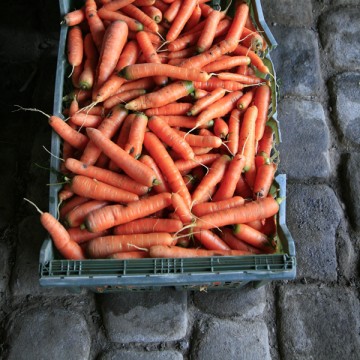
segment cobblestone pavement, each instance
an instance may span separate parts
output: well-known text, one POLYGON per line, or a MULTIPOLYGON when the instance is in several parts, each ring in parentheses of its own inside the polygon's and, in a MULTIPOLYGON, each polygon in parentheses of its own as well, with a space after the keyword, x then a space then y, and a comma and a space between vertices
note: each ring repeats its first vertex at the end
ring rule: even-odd
POLYGON ((281 126, 283 141, 280 147, 282 172, 288 175, 287 204, 287 223, 296 243, 298 272, 295 280, 274 282, 258 289, 249 287, 237 290, 198 292, 175 291, 171 288, 156 292, 135 293, 96 294, 85 290, 77 294, 58 288, 40 288, 38 281, 39 250, 45 235, 33 210, 23 202, 22 197, 29 197, 43 209, 48 208, 48 172, 35 164, 46 166, 49 156, 42 146, 50 147, 50 131, 45 117, 37 113, 13 112, 15 104, 40 108, 49 114, 52 110, 53 87, 57 49, 59 19, 55 1, 2 1, 2 20, 0 24, 1 101, 2 129, 0 135, 0 231, 0 358, 20 360, 57 359, 146 360, 215 359, 360 359, 359 265, 360 227, 360 5, 358 0, 262 0, 264 15, 279 45, 272 53, 281 88, 278 116, 281 126))

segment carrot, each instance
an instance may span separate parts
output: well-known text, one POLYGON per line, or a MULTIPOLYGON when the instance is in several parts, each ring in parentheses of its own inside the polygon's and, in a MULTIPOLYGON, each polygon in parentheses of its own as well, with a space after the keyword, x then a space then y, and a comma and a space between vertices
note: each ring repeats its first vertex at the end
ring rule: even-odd
POLYGON ((143 30, 144 26, 138 21, 119 12, 109 11, 103 8, 99 8, 98 15, 101 19, 110 21, 111 22, 116 21, 118 20, 123 21, 128 25, 129 31, 135 31, 135 32, 143 30))
POLYGON ((108 256, 107 258, 112 259, 122 260, 135 259, 144 258, 148 258, 149 256, 147 251, 129 251, 127 252, 119 252, 108 256))
POLYGON ((58 195, 58 199, 60 203, 61 203, 66 200, 70 199, 74 194, 70 187, 69 183, 66 183, 59 192, 58 195))
POLYGON ((91 258, 105 258, 115 253, 120 252, 127 252, 134 251, 134 249, 148 249, 152 246, 157 245, 172 245, 175 241, 169 233, 153 233, 149 234, 143 234, 121 235, 112 235, 100 237, 93 239, 87 243, 87 252, 91 258))
POLYGON ((215 77, 211 77, 207 82, 193 82, 195 89, 202 89, 208 91, 212 91, 216 89, 217 88, 222 88, 228 91, 237 91, 242 90, 245 86, 245 85, 238 82, 232 81, 227 81, 221 80, 215 77))
POLYGON ((142 8, 142 11, 152 19, 157 24, 161 22, 162 20, 163 15, 160 9, 154 6, 147 6, 142 8))
POLYGON ((43 227, 47 230, 50 235, 55 246, 62 256, 63 256, 67 259, 76 260, 81 260, 86 259, 82 249, 78 244, 71 240, 69 235, 67 231, 64 227, 54 216, 47 212, 43 212, 33 203, 27 199, 24 199, 33 205, 40 214, 40 221, 43 227))
POLYGON ((233 51, 234 45, 237 44, 237 41, 233 39, 228 39, 221 41, 213 46, 209 49, 198 55, 192 57, 184 61, 180 66, 187 68, 197 68, 202 69, 206 65, 216 60, 221 56, 230 52, 233 51))
POLYGON ((223 228, 221 234, 221 238, 231 249, 236 250, 241 250, 250 252, 254 254, 261 254, 261 250, 257 248, 250 245, 234 236, 232 232, 229 228, 223 228))
POLYGON ((207 154, 195 156, 193 159, 189 160, 185 160, 181 159, 174 162, 176 167, 177 167, 181 174, 184 174, 197 167, 203 165, 210 165, 217 159, 222 155, 215 153, 210 153, 212 154, 207 154))
POLYGON ((147 109, 144 113, 148 116, 158 115, 156 116, 163 115, 185 115, 192 106, 192 104, 190 103, 179 103, 175 102, 160 107, 147 109))
POLYGON ((96 237, 108 235, 108 230, 96 233, 92 233, 88 231, 88 230, 81 227, 75 227, 67 229, 68 234, 70 235, 70 239, 75 242, 79 244, 82 244, 96 237))
POLYGON ((238 99, 242 96, 242 92, 238 91, 233 92, 228 94, 220 99, 216 101, 212 104, 198 116, 196 124, 196 128, 206 123, 210 120, 215 118, 224 116, 233 109, 238 99))
POLYGON ((255 153, 255 124, 258 112, 257 107, 255 106, 250 106, 244 114, 243 119, 241 126, 239 138, 238 153, 243 154, 246 158, 246 162, 244 168, 245 172, 249 170, 254 159, 255 153))
POLYGON ((64 217, 64 222, 67 227, 76 227, 80 226, 83 222, 87 214, 94 210, 105 206, 109 204, 109 202, 108 201, 100 200, 90 200, 80 205, 79 205, 66 214, 65 219, 64 217))
POLYGON ((220 21, 225 15, 225 13, 223 12, 217 11, 215 10, 210 13, 205 22, 205 24, 202 32, 197 42, 197 51, 200 53, 204 52, 204 51, 209 49, 212 45, 215 37, 216 31, 217 28, 220 21))
POLYGON ((110 76, 115 69, 119 59, 121 53, 125 45, 127 39, 128 29, 127 24, 123 21, 114 21, 108 26, 104 35, 96 75, 97 87, 101 86, 110 76))
POLYGON ((273 144, 273 129, 269 126, 265 126, 263 137, 260 140, 258 144, 257 154, 262 154, 269 158, 270 157, 273 144))
POLYGON ((217 159, 213 162, 207 175, 206 174, 200 183, 196 188, 192 195, 192 205, 197 203, 206 202, 209 198, 209 189, 217 185, 222 179, 224 175, 227 166, 230 160, 230 156, 224 155, 217 159))
POLYGON ((156 6, 164 15, 164 13, 168 8, 170 6, 161 0, 156 0, 154 4, 155 8, 156 6))
POLYGON ((82 9, 75 10, 68 13, 64 16, 63 21, 68 27, 78 25, 81 23, 86 19, 85 15, 84 8, 80 8, 82 9))
POLYGON ((163 13, 163 19, 164 19, 166 23, 172 23, 174 20, 180 9, 181 5, 181 0, 174 0, 171 4, 163 13))
POLYGON ((236 207, 230 209, 222 210, 209 214, 200 217, 196 222, 196 226, 205 229, 210 229, 216 227, 220 227, 239 223, 243 224, 252 221, 265 218, 270 217, 277 213, 279 209, 279 204, 274 198, 270 197, 264 198, 246 203, 243 205, 236 207))
POLYGON ((271 243, 269 238, 265 235, 249 226, 245 224, 236 224, 233 233, 236 237, 252 246, 262 250, 267 253, 273 253, 275 250, 271 243))
MULTIPOLYGON (((185 58, 190 57, 196 54, 196 48, 195 46, 191 46, 191 47, 176 51, 169 52, 166 57, 169 61, 171 60, 172 62, 176 61, 176 63, 181 64, 181 62, 185 60, 185 58)), ((173 65, 175 64, 171 64, 169 65, 173 65)))
POLYGON ((88 165, 78 160, 72 158, 68 158, 65 162, 66 168, 70 170, 73 174, 82 175, 95 179, 102 182, 124 190, 128 191, 137 195, 144 195, 149 192, 149 187, 140 184, 125 175, 116 173, 109 170, 100 168, 96 166, 88 165))
POLYGON ((223 119, 219 117, 220 118, 216 118, 214 122, 214 134, 222 139, 225 139, 227 136, 229 132, 229 128, 227 122, 223 120, 223 119))
POLYGON ((145 131, 146 131, 148 122, 148 118, 145 114, 141 113, 137 113, 133 119, 129 133, 127 144, 125 145, 124 150, 128 152, 136 159, 138 159, 142 153, 142 149, 145 131))
MULTIPOLYGON (((124 121, 126 117, 128 112, 120 104, 111 109, 110 111, 99 126, 97 131, 101 132, 103 136, 109 139, 113 137, 124 121)), ((102 150, 92 141, 89 141, 80 158, 80 160, 88 165, 92 165, 95 164, 100 155, 102 150)))
POLYGON ((172 199, 172 203, 174 210, 175 214, 179 217, 180 220, 184 225, 192 223, 195 220, 188 206, 180 195, 176 193, 172 193, 171 197, 172 199))
POLYGON ((82 204, 83 203, 88 201, 90 199, 78 196, 74 196, 68 200, 64 203, 62 203, 60 208, 59 211, 59 218, 62 219, 63 219, 66 214, 77 206, 82 204))
POLYGON ((242 83, 243 84, 255 85, 259 84, 264 81, 260 78, 254 76, 250 76, 237 74, 226 72, 222 72, 217 74, 218 79, 228 81, 237 81, 242 83))
POLYGON ((175 165, 174 162, 167 151, 165 147, 157 136, 150 132, 145 133, 144 144, 145 147, 160 169, 166 178, 172 192, 176 192, 180 194, 184 199, 189 206, 191 202, 191 197, 189 192, 185 184, 179 171, 175 165))
POLYGON ((150 187, 157 182, 153 171, 146 166, 135 159, 122 149, 109 139, 103 135, 100 131, 93 128, 87 128, 87 134, 94 143, 97 146, 112 160, 129 176, 136 181, 142 184, 150 187))
POLYGON ((197 4, 194 9, 194 10, 190 16, 184 28, 184 30, 185 32, 191 29, 198 24, 201 18, 201 9, 199 5, 200 4, 197 4))
POLYGON ((180 8, 166 35, 166 40, 170 42, 170 41, 174 41, 178 37, 185 26, 190 17, 194 10, 197 4, 197 0, 184 0, 181 4, 180 8))
POLYGON ((268 68, 263 62, 263 61, 256 53, 241 45, 238 45, 232 54, 237 55, 246 56, 250 58, 251 60, 251 64, 257 68, 260 72, 267 74, 269 73, 269 69, 268 68))
POLYGON ((228 209, 239 206, 244 204, 245 202, 244 198, 243 198, 239 196, 234 196, 231 198, 219 201, 214 201, 196 204, 192 207, 192 213, 198 217, 204 216, 202 215, 213 213, 222 210, 228 209))
MULTIPOLYGON (((154 76, 169 77, 182 80, 197 81, 207 81, 212 76, 203 71, 200 71, 196 69, 183 69, 179 67, 166 64, 156 63, 139 64, 131 65, 126 67, 120 72, 120 76, 124 77, 128 80, 135 80, 144 77, 154 76)), ((139 32, 139 34, 143 32, 139 32)))
POLYGON ((126 235, 144 233, 163 232, 174 233, 180 230, 183 225, 181 221, 175 219, 153 218, 141 218, 143 219, 134 220, 125 224, 119 225, 113 228, 113 235, 126 235))
POLYGON ((154 5, 155 1, 156 0, 135 0, 133 3, 133 5, 139 7, 143 7, 143 9, 144 9, 153 5, 154 5))
MULTIPOLYGON (((179 127, 193 129, 196 125, 196 117, 192 116, 176 115, 157 115, 167 122, 169 126, 174 127, 179 127)), ((199 127, 210 127, 213 125, 213 121, 211 120, 205 124, 199 127)))
MULTIPOLYGON (((203 70, 206 71, 211 72, 211 73, 230 69, 242 65, 249 65, 250 63, 250 58, 246 56, 226 56, 226 57, 218 59, 219 60, 214 61, 203 67, 203 70)), ((234 74, 235 81, 239 81, 234 74)), ((229 79, 222 79, 225 80, 231 80, 229 79)))
POLYGON ((81 30, 79 26, 75 26, 70 28, 68 32, 67 43, 67 58, 69 63, 72 67, 73 69, 81 64, 83 59, 83 39, 81 30))
POLYGON ((130 110, 137 111, 161 106, 166 105, 175 101, 185 96, 194 90, 193 83, 189 81, 180 81, 168 85, 158 90, 148 94, 143 95, 125 105, 127 106, 124 107, 130 110))
POLYGON ((154 133, 157 137, 169 146, 184 159, 193 159, 195 155, 187 141, 172 128, 160 117, 154 116, 149 118, 148 128, 154 133))
POLYGON ((104 4, 102 8, 111 11, 116 11, 124 7, 125 6, 134 2, 134 0, 113 0, 109 2, 105 4, 104 4))
POLYGON ((236 186, 235 194, 241 196, 245 198, 252 198, 253 193, 252 190, 249 185, 245 180, 243 176, 241 176, 236 186))
POLYGON ((256 120, 255 135, 255 140, 258 141, 263 137, 264 132, 267 120, 268 120, 268 115, 269 107, 271 99, 271 90, 268 85, 264 84, 264 85, 258 87, 255 94, 254 99, 254 104, 258 109, 258 115, 256 120))
POLYGON ((195 102, 195 103, 188 113, 189 116, 194 116, 198 114, 203 110, 216 101, 224 97, 226 92, 226 90, 221 88, 217 88, 210 93, 209 93, 205 96, 195 102))
POLYGON ((83 71, 84 67, 84 63, 83 61, 80 65, 73 67, 71 74, 71 78, 72 84, 74 87, 75 88, 80 88, 79 78, 83 71))
POLYGON ((193 93, 192 94, 193 98, 197 100, 202 98, 209 94, 210 93, 205 90, 199 89, 195 89, 193 93))
POLYGON ((88 142, 88 138, 83 134, 75 130, 62 119, 56 116, 48 116, 49 118, 48 123, 57 134, 65 141, 75 148, 80 150, 84 149, 88 142))
POLYGON ((238 100, 237 105, 236 105, 239 110, 246 110, 250 105, 254 97, 255 91, 257 90, 253 89, 251 89, 248 91, 238 100))
POLYGON ((92 179, 82 175, 75 175, 71 181, 71 190, 76 194, 80 196, 87 197, 96 200, 101 200, 117 202, 122 203, 126 203, 140 199, 136 194, 130 192, 107 184, 97 180, 92 179))
POLYGON ((105 27, 100 17, 99 16, 99 12, 97 12, 97 6, 95 0, 86 0, 85 3, 85 13, 88 25, 89 25, 91 35, 96 46, 99 51, 101 50, 102 42, 105 32, 105 27))
POLYGON ((222 145, 222 141, 219 137, 210 135, 200 135, 188 134, 182 131, 178 130, 173 130, 177 133, 182 136, 182 137, 190 146, 195 147, 205 147, 218 148, 222 145))
POLYGON ((203 247, 209 250, 230 250, 230 247, 217 235, 210 230, 206 230, 198 228, 195 227, 192 233, 196 239, 200 242, 203 247))
POLYGON ((98 58, 98 53, 90 33, 85 35, 84 42, 84 51, 86 58, 83 70, 79 77, 79 87, 84 90, 88 90, 92 88, 95 78, 95 74, 98 58))
POLYGON ((91 212, 87 217, 85 221, 85 225, 88 230, 92 232, 96 232, 108 229, 121 224, 124 224, 137 219, 143 218, 152 214, 171 205, 171 193, 162 193, 156 195, 141 199, 137 201, 129 203, 126 207, 121 205, 110 205, 98 210, 91 212))
POLYGON ((146 28, 155 33, 159 31, 159 28, 156 22, 145 13, 141 10, 135 6, 131 4, 130 4, 122 8, 122 12, 140 22, 146 28))
POLYGON ((80 127, 97 127, 101 123, 103 119, 102 116, 96 115, 90 115, 82 113, 76 113, 75 115, 71 116, 70 120, 71 118, 72 123, 80 127))
POLYGON ((260 166, 257 170, 257 171, 254 183, 253 191, 256 198, 260 198, 265 197, 268 195, 269 191, 274 179, 274 177, 276 170, 276 166, 273 162, 269 164, 264 164, 260 166))
POLYGON ((149 253, 151 258, 195 258, 199 257, 220 256, 236 256, 251 255, 251 253, 246 251, 238 250, 217 250, 199 249, 185 248, 177 246, 163 246, 159 245, 150 247, 149 253))
POLYGON ((240 154, 236 154, 230 162, 226 171, 225 172, 224 177, 218 189, 212 199, 214 201, 218 201, 227 199, 232 198, 234 194, 236 189, 236 185, 240 177, 245 164, 246 158, 240 154))
MULTIPOLYGON (((239 41, 247 20, 249 12, 249 7, 247 4, 243 3, 236 7, 235 13, 232 22, 231 26, 226 36, 226 40, 232 39, 236 39, 234 40, 239 41)), ((236 47, 236 46, 233 47, 231 51, 233 51, 236 47)))
POLYGON ((162 173, 153 159, 153 158, 146 154, 140 157, 139 161, 143 163, 149 167, 154 171, 155 175, 158 180, 159 184, 153 186, 153 188, 156 193, 169 192, 171 191, 162 173))
POLYGON ((134 89, 132 90, 131 90, 119 93, 112 96, 111 96, 103 102, 103 105, 105 109, 110 109, 115 106, 118 105, 125 104, 125 106, 127 102, 135 99, 142 95, 146 94, 147 91, 143 89, 134 89))
POLYGON ((240 41, 242 45, 249 48, 253 51, 256 52, 260 51, 265 50, 266 46, 266 42, 264 42, 263 38, 255 31, 250 30, 246 27, 244 27, 242 32, 240 41))

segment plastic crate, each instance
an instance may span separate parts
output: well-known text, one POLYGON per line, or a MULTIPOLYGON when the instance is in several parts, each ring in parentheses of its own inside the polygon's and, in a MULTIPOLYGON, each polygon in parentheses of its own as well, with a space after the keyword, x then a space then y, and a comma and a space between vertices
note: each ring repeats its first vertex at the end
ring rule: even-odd
MULTIPOLYGON (((238 288, 250 283, 258 286, 274 280, 285 280, 294 279, 296 274, 296 262, 294 241, 286 225, 286 176, 282 174, 276 176, 275 185, 279 191, 279 196, 284 199, 280 206, 280 210, 277 215, 277 230, 282 252, 269 255, 235 256, 217 256, 205 258, 159 259, 150 258, 131 260, 84 260, 78 261, 61 259, 56 251, 50 238, 45 239, 40 250, 40 261, 39 265, 40 285, 44 286, 63 287, 75 290, 87 288, 97 292, 130 291, 158 290, 164 287, 174 287, 181 290, 200 290, 238 288)), ((68 66, 65 55, 67 27, 61 25, 54 97, 54 103, 53 114, 62 117, 62 104, 68 66)), ((262 11, 260 0, 249 0, 252 17, 259 29, 264 35, 270 49, 277 45, 265 22, 262 11)), ((271 120, 277 135, 277 141, 280 142, 280 133, 276 117, 276 79, 274 69, 268 52, 266 56, 266 62, 272 73, 273 102, 271 106, 271 120)), ((49 202, 49 210, 53 215, 57 214, 58 203, 57 195, 61 185, 50 187, 49 202)), ((81 7, 82 1, 60 0, 60 13, 61 17, 71 10, 81 7)), ((61 143, 60 138, 53 132, 52 136, 51 151, 56 156, 60 155, 61 143)), ((60 169, 60 162, 54 155, 51 159, 51 168, 60 169)), ((57 176, 55 172, 50 172, 50 183, 57 183, 57 176)), ((220 1, 213 1, 213 6, 217 5, 220 1)))

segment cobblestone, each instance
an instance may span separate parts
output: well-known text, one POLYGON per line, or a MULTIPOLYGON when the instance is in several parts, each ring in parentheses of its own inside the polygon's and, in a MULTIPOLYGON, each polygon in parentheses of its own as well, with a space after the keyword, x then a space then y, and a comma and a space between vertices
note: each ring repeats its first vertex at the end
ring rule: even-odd
POLYGON ((262 0, 262 7, 264 14, 265 19, 268 25, 273 25, 277 24, 295 27, 310 27, 313 22, 312 5, 311 0, 304 0, 300 2, 289 0, 279 0, 275 1, 271 0, 262 0))
POLYGON ((115 350, 117 351, 112 351, 104 354, 100 356, 99 360, 182 360, 183 358, 182 354, 176 351, 166 351, 168 350, 157 352, 153 351, 147 352, 134 351, 126 350, 115 350))
POLYGON ((87 324, 82 316, 74 312, 56 308, 41 308, 43 309, 30 310, 24 313, 16 314, 10 323, 7 330, 9 351, 8 360, 50 359, 85 360, 89 359, 91 343, 90 335, 87 324))
POLYGON ((187 293, 185 292, 168 289, 155 292, 129 293, 99 296, 104 324, 107 334, 111 341, 120 343, 137 342, 149 342, 178 340, 185 336, 187 329, 187 293))
POLYGON ((346 204, 352 221, 353 226, 358 230, 360 230, 360 168, 359 170, 360 153, 353 153, 349 154, 346 162, 346 166, 344 166, 345 178, 346 182, 346 186, 343 192, 346 200, 346 204))
POLYGON ((287 210, 288 226, 295 242, 297 257, 297 278, 303 277, 312 279, 336 281, 337 277, 337 263, 335 243, 335 234, 338 226, 343 215, 342 210, 332 189, 324 185, 316 185, 312 186, 304 185, 289 185, 287 192, 287 210))
POLYGON ((246 286, 238 290, 226 290, 212 291, 205 293, 199 292, 194 294, 194 303, 200 310, 218 317, 239 317, 251 319, 262 314, 266 304, 266 287, 263 287, 256 289, 250 286, 246 286))
POLYGON ((329 11, 321 16, 319 25, 321 41, 324 50, 328 56, 328 59, 337 70, 360 70, 360 60, 358 55, 360 51, 360 41, 358 35, 360 31, 360 23, 358 20, 360 17, 360 8, 344 8, 336 11, 329 11))
POLYGON ((281 46, 279 46, 271 52, 271 57, 274 62, 278 80, 280 81, 280 96, 292 95, 303 97, 320 97, 322 92, 322 82, 319 58, 319 52, 317 38, 312 30, 295 28, 291 28, 280 26, 272 27, 273 36, 281 46))
POLYGON ((255 322, 241 321, 234 322, 227 320, 211 319, 207 324, 201 324, 195 342, 198 342, 191 355, 193 360, 218 360, 220 357, 222 360, 245 359, 256 359, 271 360, 268 342, 268 330, 265 323, 260 320, 255 322))
POLYGON ((360 97, 360 73, 343 73, 332 78, 329 83, 329 87, 331 96, 336 123, 340 129, 342 136, 357 144, 360 144, 360 104, 358 100, 360 97))
POLYGON ((302 100, 282 99, 279 104, 278 111, 279 115, 280 127, 282 135, 282 142, 279 147, 280 155, 280 160, 279 173, 286 173, 290 179, 327 178, 330 173, 330 164, 328 151, 330 138, 329 131, 325 121, 325 117, 323 109, 320 103, 302 100), (299 159, 307 165, 305 166, 299 166, 299 159))
POLYGON ((280 343, 284 359, 297 359, 302 360, 315 359, 319 360, 346 359, 357 359, 360 352, 359 318, 360 310, 359 301, 351 290, 344 288, 331 288, 321 285, 310 285, 306 286, 297 285, 280 287, 280 299, 279 303, 280 311, 280 343))

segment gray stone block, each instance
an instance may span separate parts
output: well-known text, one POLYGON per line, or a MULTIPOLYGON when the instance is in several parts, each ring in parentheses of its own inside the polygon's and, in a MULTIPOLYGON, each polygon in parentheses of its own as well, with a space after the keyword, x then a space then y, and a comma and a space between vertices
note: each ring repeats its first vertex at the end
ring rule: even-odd
POLYGON ((290 231, 294 239, 297 253, 297 277, 333 281, 337 280, 337 263, 335 241, 337 227, 343 217, 343 213, 335 194, 332 189, 325 185, 289 185, 287 191, 287 223, 290 231))
POLYGON ((353 153, 349 154, 344 167, 344 173, 346 184, 343 190, 343 194, 346 202, 346 206, 348 210, 352 224, 357 230, 360 230, 360 170, 359 166, 360 162, 360 153, 353 153))
POLYGON ((359 5, 359 1, 357 0, 331 0, 331 5, 334 6, 345 6, 352 5, 354 6, 359 5))
POLYGON ((0 200, 1 198, 0 207, 0 230, 1 230, 7 227, 14 217, 16 212, 17 198, 17 190, 16 183, 14 175, 5 173, 6 174, 0 174, 0 185, 1 183, 0 192, 0 200))
POLYGON ((167 350, 163 351, 157 351, 143 352, 135 350, 115 350, 104 354, 99 357, 99 360, 182 360, 183 356, 180 352, 167 350))
POLYGON ((359 20, 360 16, 360 9, 355 7, 351 8, 335 9, 320 16, 319 31, 321 42, 328 59, 337 70, 360 70, 360 59, 358 55, 360 51, 360 40, 358 35, 360 31, 360 24, 359 20))
POLYGON ((83 317, 77 313, 57 308, 29 310, 24 313, 13 313, 13 318, 8 326, 7 333, 7 339, 9 351, 8 360, 30 360, 47 359, 88 360, 90 355, 91 339, 87 323, 83 317))
POLYGON ((324 111, 320 103, 302 100, 282 99, 279 104, 278 109, 278 116, 282 137, 282 142, 279 147, 280 155, 280 160, 279 173, 286 173, 290 179, 327 178, 330 173, 330 164, 328 151, 330 144, 330 137, 328 128, 325 119, 324 111), (305 166, 300 165, 301 162, 305 166))
POLYGON ((279 45, 271 53, 278 79, 280 80, 280 96, 291 95, 305 97, 321 97, 322 83, 317 35, 312 30, 295 28, 289 28, 282 26, 271 27, 273 34, 279 45))
POLYGON ((166 289, 154 292, 128 293, 123 293, 107 295, 99 295, 103 320, 107 335, 112 342, 122 343, 135 342, 150 342, 179 340, 185 336, 187 329, 188 316, 187 313, 187 293, 182 291, 177 291, 170 289, 166 289))
POLYGON ((311 0, 296 1, 290 0, 279 0, 275 1, 271 0, 262 0, 262 7, 264 14, 265 19, 268 25, 280 24, 281 25, 299 27, 309 27, 312 25, 313 21, 312 5, 311 0))
POLYGON ((196 292, 194 295, 194 303, 200 310, 218 317, 239 317, 251 319, 262 314, 266 305, 266 287, 263 287, 256 289, 250 286, 245 286, 244 288, 228 290, 208 291, 207 293, 201 292, 196 292))
POLYGON ((343 73, 332 78, 329 83, 329 87, 335 118, 336 123, 340 130, 342 136, 346 139, 350 140, 356 144, 360 144, 360 85, 359 87, 360 79, 360 73, 343 73))
POLYGON ((280 316, 280 338, 279 343, 282 350, 282 358, 287 359, 307 360, 309 359, 326 360, 347 359, 352 360, 359 359, 360 348, 359 323, 360 308, 358 299, 351 289, 343 287, 328 288, 322 285, 286 286, 280 288, 279 310, 280 316))
POLYGON ((268 330, 265 323, 262 321, 249 322, 251 321, 240 321, 234 322, 227 320, 213 319, 201 324, 195 339, 195 346, 192 348, 191 359, 198 360, 216 360, 220 359, 225 360, 244 359, 245 360, 255 359, 270 360, 271 358, 269 349, 268 330))

